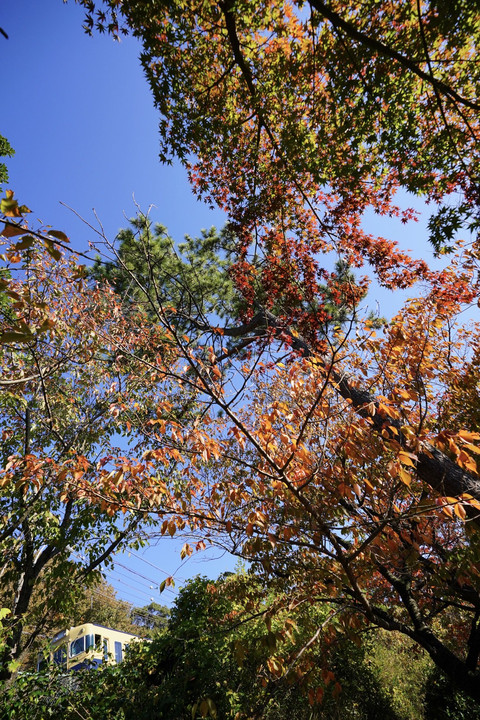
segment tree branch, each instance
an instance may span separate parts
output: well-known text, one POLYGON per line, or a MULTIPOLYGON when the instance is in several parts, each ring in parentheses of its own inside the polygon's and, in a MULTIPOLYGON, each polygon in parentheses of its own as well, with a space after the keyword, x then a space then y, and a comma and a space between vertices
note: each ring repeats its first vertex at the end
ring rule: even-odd
MULTIPOLYGON (((392 418, 387 418, 380 412, 378 400, 368 391, 359 387, 355 379, 339 373, 314 352, 305 340, 283 324, 269 310, 260 310, 248 324, 235 329, 235 337, 240 337, 242 331, 269 330, 280 339, 288 338, 290 346, 305 359, 310 359, 312 363, 323 368, 325 372, 330 374, 331 381, 341 396, 350 403, 359 415, 368 420, 373 430, 404 447, 408 447, 408 439, 400 422, 392 418)), ((458 497, 466 493, 470 495, 476 500, 480 501, 480 480, 463 470, 440 450, 429 443, 425 442, 417 454, 416 471, 417 475, 438 494, 443 496, 458 497)), ((473 518, 476 524, 480 525, 480 514, 474 511, 473 518)))
POLYGON ((432 86, 435 89, 450 98, 474 110, 480 110, 480 104, 465 98, 444 82, 435 78, 432 74, 424 71, 413 61, 392 48, 360 31, 349 22, 344 19, 320 0, 309 0, 311 6, 325 18, 329 20, 334 26, 342 28, 347 35, 351 38, 389 58, 396 61, 432 86))

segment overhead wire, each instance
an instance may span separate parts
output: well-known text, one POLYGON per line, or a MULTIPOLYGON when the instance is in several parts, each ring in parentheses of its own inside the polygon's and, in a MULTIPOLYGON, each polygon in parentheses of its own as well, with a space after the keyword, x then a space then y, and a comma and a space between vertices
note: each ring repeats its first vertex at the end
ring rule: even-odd
MULTIPOLYGON (((159 588, 160 583, 119 562, 115 562, 112 570, 107 577, 107 582, 113 580, 135 591, 136 595, 130 592, 126 593, 133 597, 145 603, 145 598, 148 598, 148 603, 152 601, 152 592, 147 592, 142 588, 147 587, 149 591, 159 588), (130 575, 134 576, 132 580, 135 584, 133 585, 118 577, 122 572, 115 569, 116 565, 127 571, 130 575), (144 582, 138 580, 137 578, 141 578, 144 582), (113 573, 117 574, 116 578, 113 573)), ((164 589, 170 595, 174 597, 176 593, 170 586, 164 589)), ((78 553, 72 553, 81 560, 85 559, 78 553)), ((122 587, 122 593, 126 592, 122 587)), ((127 574, 123 577, 129 577, 127 574)), ((114 587, 115 591, 119 589, 114 587)))

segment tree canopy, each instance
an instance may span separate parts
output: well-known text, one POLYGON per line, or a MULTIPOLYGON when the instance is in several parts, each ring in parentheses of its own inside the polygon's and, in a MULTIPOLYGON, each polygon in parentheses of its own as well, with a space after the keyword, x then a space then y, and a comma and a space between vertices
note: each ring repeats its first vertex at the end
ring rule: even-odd
MULTIPOLYGON (((84 585, 98 581, 98 572, 109 563, 114 552, 141 538, 140 529, 150 524, 150 517, 140 515, 135 504, 123 507, 104 501, 104 490, 111 485, 119 495, 136 476, 143 499, 148 496, 149 479, 133 448, 128 451, 121 447, 121 435, 130 432, 129 413, 147 418, 160 409, 160 397, 135 370, 135 347, 128 347, 133 359, 127 362, 116 352, 134 328, 138 342, 163 347, 166 362, 171 355, 165 345, 165 336, 141 338, 137 331, 141 319, 132 313, 126 318, 119 301, 107 286, 87 286, 85 268, 72 256, 64 258, 61 247, 68 247, 68 239, 60 230, 29 228, 25 221, 26 207, 20 206, 9 192, 2 203, 3 218, 2 247, 7 272, 1 277, 0 348, 2 369, 0 407, 2 434, 0 482, 2 606, 10 611, 5 621, 10 636, 1 661, 3 674, 7 676, 38 636, 52 626, 56 617, 67 617, 84 585)), ((170 409, 176 392, 170 392, 167 404, 170 409)), ((156 385, 161 395, 167 388, 156 385)))
POLYGON ((376 631, 364 635, 358 644, 338 632, 333 643, 320 635, 307 665, 301 673, 295 662, 299 646, 305 646, 311 632, 326 627, 327 608, 308 604, 297 607, 294 615, 285 609, 278 611, 275 593, 264 593, 252 574, 240 572, 220 577, 216 582, 199 576, 188 581, 175 600, 169 620, 148 644, 133 644, 121 665, 104 665, 98 670, 77 672, 74 684, 69 684, 50 667, 50 672, 21 676, 14 686, 0 693, 2 704, 1 716, 13 720, 42 720, 46 717, 76 718, 80 714, 89 720, 106 719, 185 720, 199 717, 262 720, 343 718, 347 720, 425 720, 450 717, 478 720, 480 712, 438 672, 432 681, 433 665, 427 656, 401 635, 376 631), (290 664, 289 672, 281 676, 278 671, 278 657, 281 653, 290 664), (311 698, 323 700, 311 706, 311 698))
MULTIPOLYGON (((475 62, 479 29, 476 9, 468 2, 456 2, 454 7, 439 2, 375 3, 266 0, 261 2, 149 2, 125 1, 100 3, 96 18, 94 2, 87 2, 87 29, 133 32, 144 44, 141 60, 161 116, 161 159, 179 158, 189 168, 191 180, 199 195, 225 209, 238 231, 244 252, 254 244, 277 266, 283 253, 290 257, 290 273, 282 266, 287 281, 310 285, 318 268, 313 254, 339 247, 352 263, 372 262, 384 284, 410 283, 427 268, 412 262, 389 241, 366 234, 359 223, 368 206, 381 214, 401 213, 394 200, 399 187, 441 204, 432 225, 432 235, 439 250, 459 223, 476 221, 473 207, 478 199, 478 69, 475 62)), ((401 217, 412 217, 407 207, 401 217)))
MULTIPOLYGON (((106 523, 118 512, 159 520, 162 535, 188 530, 200 548, 209 540, 248 560, 260 586, 276 595, 276 613, 291 613, 307 604, 326 612, 331 626, 353 637, 372 625, 403 634, 425 650, 439 669, 479 704, 480 700, 480 501, 478 409, 479 325, 462 314, 478 301, 478 66, 475 62, 480 20, 471 3, 415 2, 291 2, 276 0, 204 2, 109 0, 97 8, 92 0, 81 0, 87 11, 86 28, 133 33, 143 42, 142 62, 161 116, 161 159, 183 161, 198 196, 226 210, 230 221, 223 234, 210 233, 186 242, 184 259, 170 251, 167 235, 140 217, 107 264, 94 272, 112 283, 91 284, 87 293, 74 294, 82 279, 67 273, 55 240, 65 244, 62 234, 39 235, 44 255, 37 261, 28 235, 8 249, 10 264, 25 257, 28 273, 18 286, 10 277, 3 282, 9 305, 2 342, 10 362, 7 381, 18 385, 23 399, 11 422, 16 443, 5 469, 5 492, 22 496, 15 517, 23 519, 23 496, 45 487, 29 464, 48 451, 48 472, 68 482, 59 502, 85 500, 88 517, 106 523), (400 190, 419 195, 431 204, 430 239, 437 252, 449 255, 443 269, 435 271, 390 240, 366 231, 361 222, 367 209, 412 223, 415 213, 401 204, 400 190), (96 465, 86 458, 78 433, 65 425, 78 400, 55 423, 52 411, 74 393, 95 409, 102 402, 101 426, 91 448, 107 437, 96 465), (360 305, 370 282, 350 271, 364 266, 389 289, 415 288, 415 295, 380 329, 360 305), (135 445, 135 460, 110 451, 110 437, 121 428, 135 445), (82 365, 56 375, 57 347, 80 356, 82 365), (39 336, 54 385, 51 398, 38 354, 39 336), (29 418, 40 403, 44 420, 35 438, 29 418), (66 331, 63 318, 75 319, 66 331)), ((24 232, 7 218, 23 215, 9 195, 3 205, 6 239, 24 232)), ((270 670, 283 678, 291 662, 272 648, 270 670)), ((307 666, 318 635, 318 627, 297 654, 307 666)), ((186 542, 181 555, 194 553, 196 543, 186 542)), ((24 534, 21 553, 30 553, 30 539, 24 534)))

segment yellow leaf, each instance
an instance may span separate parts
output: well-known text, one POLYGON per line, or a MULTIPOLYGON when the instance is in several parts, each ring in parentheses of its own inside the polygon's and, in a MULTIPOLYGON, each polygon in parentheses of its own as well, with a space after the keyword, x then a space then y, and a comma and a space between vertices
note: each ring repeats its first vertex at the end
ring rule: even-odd
POLYGON ((70 242, 68 237, 63 231, 55 230, 50 230, 49 229, 48 234, 65 243, 69 243, 70 242))
POLYGON ((180 552, 180 557, 182 560, 192 555, 193 551, 191 547, 188 543, 185 543, 182 548, 180 552))
POLYGON ((378 410, 379 412, 387 415, 393 418, 397 418, 398 416, 398 411, 397 411, 393 408, 383 403, 379 402, 378 405, 378 410))
POLYGON ((461 430, 458 432, 458 436, 468 441, 479 440, 480 440, 480 433, 465 431, 467 430, 461 430))
POLYGON ((408 486, 410 486, 412 479, 410 473, 405 470, 401 467, 399 467, 398 472, 398 476, 403 483, 408 486))
POLYGON ((463 446, 463 448, 468 450, 477 454, 480 454, 480 447, 467 442, 463 446))
POLYGON ((476 500, 470 496, 462 495, 462 498, 464 498, 465 502, 472 507, 476 508, 475 509, 480 511, 480 502, 476 500))
POLYGON ((417 456, 411 453, 406 452, 404 451, 400 451, 398 456, 400 461, 405 465, 412 467, 416 467, 415 461, 417 460, 417 456))

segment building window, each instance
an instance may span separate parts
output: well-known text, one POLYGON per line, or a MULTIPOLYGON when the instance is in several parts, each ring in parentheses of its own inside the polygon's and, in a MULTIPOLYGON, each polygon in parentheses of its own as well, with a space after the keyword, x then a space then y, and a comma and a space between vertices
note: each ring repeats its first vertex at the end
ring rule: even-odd
POLYGON ((122 661, 122 646, 121 642, 117 641, 116 640, 114 644, 115 656, 115 661, 118 663, 122 661))
POLYGON ((67 660, 67 650, 66 645, 62 645, 56 649, 53 653, 53 660, 55 664, 60 665, 64 665, 67 660))
POLYGON ((75 640, 70 643, 70 658, 74 657, 85 651, 85 637, 81 636, 75 640))

